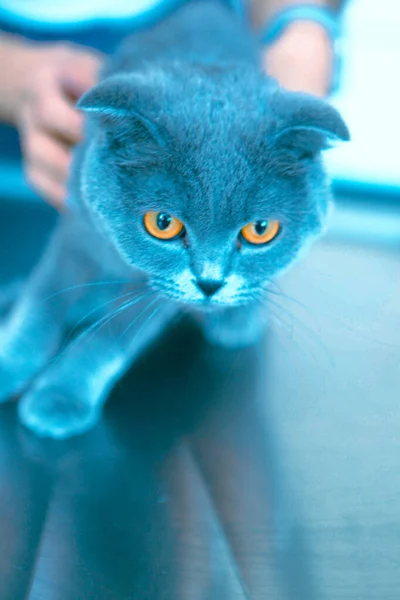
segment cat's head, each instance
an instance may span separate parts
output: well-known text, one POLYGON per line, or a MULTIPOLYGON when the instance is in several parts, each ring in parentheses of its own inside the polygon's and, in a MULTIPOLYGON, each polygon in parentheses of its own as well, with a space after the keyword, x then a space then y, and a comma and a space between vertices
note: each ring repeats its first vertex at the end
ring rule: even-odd
POLYGON ((79 107, 89 115, 89 142, 82 171, 81 190, 83 201, 108 234, 125 261, 147 273, 153 287, 169 297, 182 302, 219 306, 244 304, 260 297, 270 279, 289 266, 301 251, 321 230, 330 200, 320 156, 331 140, 349 140, 348 130, 336 110, 324 102, 308 95, 283 91, 271 80, 254 71, 242 69, 193 68, 186 71, 178 66, 167 71, 162 69, 111 77, 92 89, 80 100, 79 107))

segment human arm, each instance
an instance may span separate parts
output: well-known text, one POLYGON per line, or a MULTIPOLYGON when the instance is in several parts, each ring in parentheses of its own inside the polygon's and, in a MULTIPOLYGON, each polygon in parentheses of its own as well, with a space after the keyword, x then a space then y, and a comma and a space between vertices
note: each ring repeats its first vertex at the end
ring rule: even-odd
MULTIPOLYGON (((329 91, 334 76, 335 60, 333 42, 332 38, 323 26, 311 20, 299 20, 291 23, 275 41, 263 50, 263 63, 268 73, 277 79, 283 86, 296 91, 303 91, 324 97, 329 91)), ((306 4, 329 9, 338 17, 345 0, 251 0, 251 15, 254 26, 258 30, 264 30, 277 14, 285 9, 306 4)))

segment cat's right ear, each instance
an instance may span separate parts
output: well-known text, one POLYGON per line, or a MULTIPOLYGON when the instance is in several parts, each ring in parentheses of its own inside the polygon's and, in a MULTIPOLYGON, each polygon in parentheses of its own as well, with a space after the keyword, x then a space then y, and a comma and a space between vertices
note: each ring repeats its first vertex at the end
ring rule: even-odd
POLYGON ((165 141, 161 129, 150 116, 146 115, 146 109, 150 105, 152 91, 142 77, 129 76, 114 76, 106 79, 91 89, 80 98, 76 107, 87 114, 99 119, 105 129, 115 131, 129 129, 130 134, 134 136, 136 142, 150 142, 155 143, 159 146, 165 146, 165 141))
POLYGON ((274 139, 276 145, 292 149, 301 156, 315 156, 322 150, 330 147, 332 143, 340 141, 349 141, 350 137, 349 131, 339 112, 332 106, 321 99, 305 93, 288 91, 281 88, 275 92, 271 102, 274 116, 276 129, 274 139))

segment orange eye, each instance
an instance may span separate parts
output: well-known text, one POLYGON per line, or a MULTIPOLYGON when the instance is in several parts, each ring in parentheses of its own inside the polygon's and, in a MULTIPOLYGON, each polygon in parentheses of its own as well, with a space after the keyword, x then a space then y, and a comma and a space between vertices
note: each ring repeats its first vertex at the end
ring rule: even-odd
POLYGON ((266 244, 274 239, 277 235, 280 229, 280 225, 278 221, 274 220, 260 220, 249 224, 241 229, 241 234, 246 241, 252 244, 259 245, 266 244))
POLYGON ((178 219, 165 212, 148 211, 144 216, 144 225, 148 233, 157 239, 166 240, 171 240, 179 236, 182 232, 184 228, 183 223, 178 219))

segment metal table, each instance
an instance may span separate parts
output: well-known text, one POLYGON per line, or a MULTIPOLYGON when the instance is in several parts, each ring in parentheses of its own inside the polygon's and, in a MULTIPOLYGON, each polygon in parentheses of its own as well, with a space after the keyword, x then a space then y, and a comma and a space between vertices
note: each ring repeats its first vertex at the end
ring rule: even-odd
MULTIPOLYGON (((269 334, 262 346, 234 353, 208 347, 189 322, 167 333, 115 388, 100 425, 87 435, 59 443, 37 439, 17 423, 14 404, 0 406, 0 600, 234 600, 238 599, 397 600, 400 596, 400 476, 400 279, 399 242, 352 238, 338 225, 305 259, 279 282, 284 294, 298 300, 274 296, 269 334)), ((5 202, 0 205, 2 282, 27 271, 35 260, 54 218, 49 208, 5 202)))

